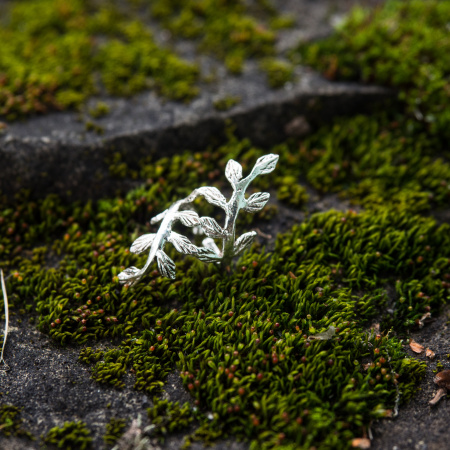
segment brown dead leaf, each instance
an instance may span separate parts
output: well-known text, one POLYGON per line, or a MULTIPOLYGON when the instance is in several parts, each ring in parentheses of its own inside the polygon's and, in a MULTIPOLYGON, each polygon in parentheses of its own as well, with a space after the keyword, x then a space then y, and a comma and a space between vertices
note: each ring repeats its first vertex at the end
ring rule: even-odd
POLYGON ((352 447, 356 448, 365 449, 369 449, 371 446, 371 441, 367 438, 356 438, 352 440, 352 447))
POLYGON ((419 354, 423 352, 424 348, 425 347, 421 345, 412 339, 411 340, 409 345, 412 351, 419 354))
POLYGON ((427 348, 426 351, 426 357, 427 357, 432 360, 434 359, 436 355, 434 354, 436 353, 431 350, 432 349, 427 348))

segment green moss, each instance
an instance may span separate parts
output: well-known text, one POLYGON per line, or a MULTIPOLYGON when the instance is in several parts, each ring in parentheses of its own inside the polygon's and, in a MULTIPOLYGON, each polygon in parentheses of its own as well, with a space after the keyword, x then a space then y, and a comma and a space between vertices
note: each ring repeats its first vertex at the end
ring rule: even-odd
POLYGON ((12 436, 21 437, 25 437, 29 439, 34 439, 31 433, 22 428, 23 421, 20 415, 21 409, 12 405, 0 405, 0 435, 2 434, 7 437, 12 436))
POLYGON ((305 188, 299 184, 297 179, 293 176, 286 176, 276 181, 279 187, 277 191, 277 196, 279 200, 291 205, 300 207, 305 205, 309 197, 305 188))
MULTIPOLYGON (((412 131, 407 120, 394 121, 382 116, 369 118, 360 116, 352 119, 338 120, 331 129, 325 127, 305 142, 297 154, 290 155, 289 161, 298 163, 308 182, 322 192, 339 192, 341 196, 351 199, 367 208, 376 208, 386 206, 394 207, 412 212, 425 212, 431 208, 448 205, 450 197, 450 164, 442 155, 443 151, 440 142, 421 132, 412 131)), ((292 170, 293 175, 299 171, 292 170)))
POLYGON ((126 425, 126 419, 116 418, 113 417, 106 426, 106 432, 104 436, 104 442, 108 445, 114 445, 117 441, 123 435, 126 425))
POLYGON ((63 448, 69 450, 84 450, 92 448, 92 439, 90 436, 90 432, 87 428, 84 422, 79 421, 77 422, 65 422, 62 427, 55 427, 50 430, 43 439, 44 443, 52 447, 63 448))
POLYGON ((293 65, 283 60, 274 58, 268 58, 263 60, 261 64, 261 68, 267 73, 268 83, 273 88, 279 88, 284 86, 288 82, 293 80, 294 70, 293 65))
MULTIPOLYGON (((56 0, 28 0, 4 7, 5 12, 0 27, 0 115, 11 121, 31 114, 71 108, 79 109, 90 96, 104 92, 114 95, 132 95, 144 90, 153 89, 163 96, 171 99, 189 101, 198 94, 199 67, 184 60, 168 49, 156 44, 144 13, 145 9, 175 36, 198 40, 199 51, 213 54, 221 59, 232 73, 241 73, 245 59, 266 57, 275 54, 276 31, 292 25, 292 18, 280 16, 268 2, 235 0, 231 1, 199 0, 186 0, 129 1, 135 8, 125 8, 120 2, 103 0, 97 2, 56 0)), ((292 76, 292 70, 286 63, 268 60, 264 65, 271 85, 279 86, 292 76)), ((93 118, 104 116, 110 109, 101 104, 89 111, 93 118)))
POLYGON ((214 106, 216 110, 221 111, 226 111, 230 109, 241 102, 241 98, 236 96, 233 96, 229 95, 231 96, 226 96, 214 101, 214 106))
POLYGON ((263 18, 276 16, 276 11, 272 8, 259 2, 247 2, 240 0, 226 1, 204 0, 158 0, 150 2, 143 0, 141 4, 149 4, 153 16, 162 22, 164 26, 174 34, 186 38, 197 38, 199 42, 199 48, 223 59, 229 70, 234 73, 240 73, 245 59, 251 57, 259 57, 273 54, 276 35, 264 22, 263 18), (258 15, 263 19, 257 19, 258 15))
POLYGON ((448 25, 450 18, 450 3, 435 0, 427 1, 414 0, 406 2, 390 0, 381 8, 372 13, 356 8, 335 35, 324 41, 301 47, 303 61, 316 67, 331 79, 344 79, 359 80, 391 86, 399 89, 399 98, 405 104, 406 113, 430 133, 442 134, 448 140, 450 127, 450 113, 447 107, 450 97, 450 61, 447 56, 450 50, 450 37, 448 31, 448 25))
POLYGON ((104 134, 104 128, 97 124, 91 121, 87 121, 86 123, 85 121, 85 127, 86 131, 91 131, 96 133, 100 135, 104 134))
POLYGON ((105 116, 109 114, 110 110, 110 108, 108 104, 104 102, 99 101, 93 108, 89 109, 89 113, 91 117, 96 118, 100 118, 105 116))
POLYGON ((109 93, 116 95, 130 95, 145 89, 154 88, 164 96, 179 100, 189 99, 197 94, 196 82, 198 75, 197 67, 181 59, 168 50, 160 47, 156 44, 149 29, 140 22, 125 15, 108 2, 93 3, 77 0, 69 2, 62 0, 34 0, 11 6, 0 30, 0 115, 10 120, 33 113, 56 109, 77 108, 91 95, 100 91, 100 86, 95 80, 99 77, 109 93))
MULTIPOLYGON (((93 379, 121 388, 124 374, 130 371, 135 378, 135 388, 153 395, 163 388, 166 377, 176 366, 200 413, 157 400, 150 414, 161 437, 196 418, 199 424, 189 440, 231 436, 251 442, 254 449, 286 445, 344 448, 375 418, 387 416, 401 390, 403 400, 411 396, 424 370, 423 364, 405 357, 400 338, 427 312, 437 313, 442 304, 449 301, 450 228, 420 215, 415 196, 394 197, 375 190, 384 201, 374 202, 357 188, 367 178, 375 185, 395 182, 399 193, 423 191, 423 184, 435 179, 436 170, 449 171, 444 161, 433 163, 433 143, 416 134, 402 141, 405 130, 373 117, 342 120, 316 133, 299 147, 285 144, 272 150, 280 154, 279 174, 269 181, 262 179, 254 188, 277 188, 282 199, 301 204, 307 199, 299 178, 323 190, 335 190, 367 206, 363 213, 330 211, 312 216, 277 238, 275 249, 269 253, 257 245, 240 259, 234 272, 223 274, 214 266, 168 251, 177 264, 177 281, 172 282, 153 270, 133 290, 119 284, 116 276, 124 267, 141 264, 144 258, 129 254, 128 248, 133 239, 147 230, 148 219, 205 181, 222 188, 224 163, 231 157, 241 161, 246 172, 262 152, 245 141, 230 140, 229 144, 210 152, 178 155, 142 164, 139 176, 148 182, 118 198, 68 205, 54 196, 34 203, 20 197, 14 206, 4 205, 0 223, 1 265, 14 275, 7 281, 12 307, 37 312, 39 329, 60 343, 84 343, 89 340, 119 338, 121 344, 108 350, 82 349, 79 359, 93 366, 93 379), (397 178, 389 172, 387 164, 401 157, 406 175, 397 178), (309 341, 308 336, 325 331, 336 326, 336 336, 328 341, 309 341), (62 258, 56 268, 46 269, 45 262, 50 252, 62 258), (366 329, 375 316, 382 326, 378 337, 366 329), (342 178, 335 166, 339 161, 347 172, 342 178), (211 411, 211 419, 204 417, 202 411, 211 411), (281 186, 289 186, 288 197, 281 186), (29 252, 37 242, 42 246, 29 252)), ((214 216, 212 208, 199 200, 195 207, 214 216)), ((439 200, 441 183, 427 185, 439 200)), ((124 164, 118 156, 110 164, 124 164)))
POLYGON ((152 434, 158 436, 161 441, 164 441, 164 436, 187 429, 193 421, 195 414, 191 406, 187 403, 181 406, 180 406, 178 402, 174 403, 167 400, 161 400, 155 397, 153 400, 154 407, 148 409, 148 416, 153 426, 152 430, 152 434))

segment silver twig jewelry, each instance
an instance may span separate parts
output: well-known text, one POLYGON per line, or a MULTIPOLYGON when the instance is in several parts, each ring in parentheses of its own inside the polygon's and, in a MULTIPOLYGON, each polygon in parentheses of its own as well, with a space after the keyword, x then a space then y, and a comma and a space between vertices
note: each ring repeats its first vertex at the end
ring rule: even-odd
POLYGON ((126 269, 117 276, 122 284, 132 285, 138 282, 152 263, 156 259, 160 273, 167 278, 175 279, 175 264, 163 250, 167 242, 171 243, 179 253, 192 255, 205 262, 221 263, 224 268, 231 263, 233 257, 237 256, 251 245, 257 233, 253 231, 243 234, 236 240, 235 223, 240 210, 252 213, 260 211, 266 204, 270 197, 270 193, 256 193, 245 199, 245 193, 249 185, 258 175, 270 173, 275 169, 279 156, 274 154, 270 154, 259 158, 248 177, 243 178, 242 167, 239 163, 230 159, 227 164, 225 174, 233 189, 233 194, 228 202, 222 193, 216 187, 201 187, 196 189, 187 197, 176 202, 166 210, 149 221, 152 225, 161 222, 157 233, 146 234, 136 239, 130 249, 131 252, 138 254, 148 250, 149 254, 147 261, 142 269, 131 267, 126 269), (222 228, 215 219, 208 217, 199 217, 195 211, 182 209, 193 202, 199 196, 203 196, 208 202, 221 208, 225 211, 225 223, 222 228), (199 227, 208 237, 202 241, 203 247, 198 247, 193 244, 184 236, 172 231, 172 225, 178 220, 184 225, 190 227, 199 227), (214 239, 222 239, 222 250, 217 246, 214 239))
POLYGON ((10 368, 4 360, 4 351, 7 339, 9 323, 9 310, 8 301, 3 271, 1 268, 0 270, 1 285, 3 296, 4 301, 5 319, 5 323, 3 343, 1 352, 0 363, 0 371, 8 371, 10 368))

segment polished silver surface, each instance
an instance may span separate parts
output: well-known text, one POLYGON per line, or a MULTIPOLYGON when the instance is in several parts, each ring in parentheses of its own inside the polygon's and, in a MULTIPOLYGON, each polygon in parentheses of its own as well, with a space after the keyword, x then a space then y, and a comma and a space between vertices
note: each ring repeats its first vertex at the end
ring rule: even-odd
POLYGON ((228 202, 224 196, 216 187, 201 187, 196 189, 187 197, 176 202, 166 210, 149 221, 152 225, 161 222, 157 233, 146 234, 135 240, 129 251, 138 254, 149 250, 147 262, 142 269, 131 267, 126 269, 118 275, 119 281, 124 284, 132 285, 138 282, 156 258, 159 272, 166 277, 175 279, 175 264, 164 251, 167 242, 171 243, 179 253, 192 255, 205 262, 219 263, 224 267, 230 266, 233 258, 250 247, 257 233, 253 231, 244 234, 236 239, 235 222, 241 209, 247 212, 254 213, 263 209, 270 197, 270 193, 256 193, 245 199, 245 192, 252 181, 259 175, 270 173, 275 169, 279 156, 274 154, 269 154, 259 158, 248 177, 243 178, 242 167, 239 163, 230 159, 227 164, 225 174, 233 189, 233 194, 228 202), (200 217, 195 211, 183 208, 190 204, 199 196, 203 196, 206 201, 223 209, 226 217, 223 228, 212 217, 200 217), (194 228, 194 232, 198 235, 200 228, 207 238, 202 241, 203 247, 198 247, 193 244, 184 236, 172 231, 173 224, 179 220, 185 226, 194 228), (222 249, 215 243, 214 239, 222 240, 222 249))

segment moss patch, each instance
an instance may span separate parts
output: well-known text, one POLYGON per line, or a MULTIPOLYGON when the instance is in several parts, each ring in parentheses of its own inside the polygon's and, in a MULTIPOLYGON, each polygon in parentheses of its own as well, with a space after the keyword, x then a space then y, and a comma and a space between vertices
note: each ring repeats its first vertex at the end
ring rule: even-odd
POLYGON ((0 114, 10 120, 33 113, 81 106, 87 97, 105 88, 112 95, 132 95, 144 89, 154 88, 166 97, 180 100, 189 99, 197 94, 196 83, 199 71, 196 66, 181 59, 172 52, 157 45, 153 39, 151 31, 141 22, 132 17, 128 17, 108 2, 93 3, 80 0, 69 1, 61 0, 35 0, 20 3, 11 7, 0 29, 0 114))
POLYGON ((12 405, 0 405, 0 434, 7 436, 25 437, 29 439, 33 439, 32 435, 22 427, 23 421, 20 415, 21 409, 12 405))
POLYGON ((226 111, 230 109, 241 102, 241 98, 240 97, 232 96, 225 96, 215 101, 214 104, 215 109, 219 111, 226 111))
MULTIPOLYGON (((12 307, 37 312, 39 329, 58 342, 82 344, 95 339, 118 338, 120 344, 104 351, 82 350, 79 359, 92 366, 93 379, 122 389, 124 373, 131 371, 135 378, 135 388, 152 395, 161 391, 168 373, 178 367, 184 384, 196 403, 198 413, 189 415, 190 408, 156 402, 155 407, 166 411, 161 417, 174 417, 173 421, 156 422, 161 437, 172 428, 183 427, 195 416, 197 428, 186 442, 197 439, 208 440, 229 435, 252 442, 255 448, 285 445, 346 447, 375 418, 388 416, 397 401, 399 388, 402 401, 412 396, 425 367, 414 359, 406 359, 402 347, 404 336, 427 311, 436 314, 442 304, 449 300, 450 244, 449 225, 438 226, 434 220, 418 214, 425 210, 407 194, 400 203, 394 195, 382 197, 382 202, 368 201, 371 196, 354 188, 368 177, 375 186, 393 178, 381 168, 385 157, 403 153, 417 162, 405 164, 411 175, 400 179, 397 191, 422 190, 422 173, 448 169, 444 160, 435 166, 431 143, 408 155, 406 141, 396 138, 406 130, 384 124, 388 138, 379 132, 379 119, 357 118, 339 122, 327 132, 323 129, 300 146, 284 144, 273 150, 281 155, 278 176, 255 183, 254 190, 276 187, 281 191, 288 176, 291 192, 299 192, 300 203, 305 201, 300 175, 324 190, 335 189, 366 206, 365 212, 335 212, 316 214, 278 238, 272 253, 256 246, 241 258, 234 273, 222 273, 214 266, 168 251, 177 264, 177 279, 174 283, 152 271, 133 290, 119 284, 116 275, 126 266, 142 264, 144 258, 129 254, 128 247, 135 237, 147 230, 145 223, 175 199, 184 196, 204 181, 222 188, 224 184, 223 167, 230 157, 238 159, 246 171, 262 153, 247 142, 233 140, 213 152, 180 155, 142 164, 139 176, 148 183, 118 198, 67 206, 54 196, 34 203, 20 198, 15 205, 4 207, 0 222, 2 266, 14 275, 7 282, 12 307), (341 148, 356 148, 348 163, 354 166, 355 176, 333 177, 327 167, 336 168, 334 158, 350 158, 341 148), (308 338, 333 328, 337 332, 330 340, 315 340, 308 338), (374 317, 382 325, 379 335, 367 329, 374 317), (368 155, 382 160, 374 174, 368 155), (49 269, 47 264, 58 256, 59 264, 49 269), (383 148, 376 139, 386 139, 383 148)), ((211 206, 198 201, 197 208, 215 216, 211 206)), ((118 156, 112 164, 123 164, 118 156)))
MULTIPOLYGON (((222 59, 231 72, 240 73, 246 58, 273 55, 277 29, 292 25, 292 18, 280 16, 268 2, 220 1, 181 1, 177 0, 148 2, 144 0, 128 2, 139 8, 124 7, 120 2, 103 0, 92 2, 81 0, 28 0, 3 7, 5 12, 0 25, 0 115, 11 121, 31 114, 79 107, 92 95, 105 93, 126 96, 153 88, 164 97, 179 100, 190 100, 198 94, 199 69, 197 65, 184 60, 168 49, 162 47, 155 42, 151 29, 142 19, 142 6, 148 6, 152 17, 175 36, 199 39, 199 52, 209 52, 222 59)), ((268 73, 270 85, 276 86, 289 77, 290 70, 287 64, 273 61, 261 65, 268 73)), ((93 118, 104 115, 105 107, 92 109, 93 118)))
MULTIPOLYGON (((276 10, 267 2, 247 2, 240 0, 230 1, 198 0, 158 0, 154 2, 150 2, 152 15, 161 21, 163 25, 173 33, 184 38, 199 38, 199 48, 223 59, 229 70, 234 73, 240 73, 245 59, 249 57, 260 57, 274 53, 274 47, 276 36, 263 19, 276 16, 276 10), (255 16, 255 12, 259 13, 260 20, 255 16)), ((148 3, 144 0, 140 3, 148 3)))
POLYGON ((266 71, 269 85, 274 88, 279 88, 284 86, 288 82, 293 80, 294 71, 293 66, 289 63, 283 60, 274 58, 266 58, 261 64, 262 69, 266 71))
MULTIPOLYGON (((10 205, 1 199, 0 232, 0 265, 9 272, 8 289, 12 313, 22 310, 35 314, 38 328, 60 344, 82 345, 106 338, 107 349, 80 348, 80 361, 91 366, 93 380, 122 389, 126 372, 134 375, 135 388, 153 396, 160 394, 168 374, 177 369, 194 405, 180 405, 155 398, 149 412, 154 436, 162 440, 177 430, 189 430, 185 445, 199 439, 207 443, 228 436, 249 442, 252 448, 297 447, 350 448, 352 439, 363 436, 374 419, 391 416, 398 402, 411 398, 425 370, 425 364, 405 356, 408 332, 418 327, 424 314, 436 315, 450 299, 450 224, 438 225, 428 212, 449 205, 450 182, 448 152, 442 145, 446 134, 437 127, 432 137, 411 117, 407 108, 373 116, 337 120, 301 142, 287 142, 271 150, 281 156, 274 177, 260 177, 251 187, 256 191, 271 189, 281 201, 304 210, 305 221, 278 235, 272 251, 257 244, 242 256, 231 273, 169 251, 177 266, 177 280, 173 283, 153 270, 133 289, 118 284, 117 273, 131 265, 141 266, 146 256, 131 255, 128 249, 135 238, 148 231, 147 221, 196 187, 207 184, 229 189, 222 172, 228 159, 237 159, 247 172, 264 152, 232 137, 224 146, 196 154, 187 153, 169 158, 142 161, 138 168, 128 168, 119 152, 108 160, 111 175, 146 180, 141 186, 115 198, 68 205, 56 196, 34 201, 24 192, 10 205), (335 192, 363 209, 309 214, 306 184, 322 193, 335 192), (381 325, 378 332, 370 328, 372 321, 381 325)), ((89 435, 83 424, 70 424, 49 433, 52 444, 67 439, 89 445, 89 435)), ((276 217, 277 208, 270 208, 258 216, 243 215, 237 230, 242 231, 276 217)), ((195 206, 203 214, 220 218, 211 205, 198 201, 195 206)), ((118 436, 116 423, 107 434, 118 436)))
POLYGON ((79 421, 77 422, 65 422, 62 427, 55 427, 51 429, 43 439, 44 443, 48 445, 51 448, 63 448, 69 450, 86 450, 91 448, 92 440, 90 436, 90 432, 87 428, 84 422, 79 421))
POLYGON ((125 430, 126 424, 125 419, 118 419, 113 417, 107 425, 106 428, 106 432, 104 438, 104 442, 108 445, 114 445, 117 441, 123 434, 125 430))
POLYGON ((450 39, 448 28, 450 17, 450 3, 435 0, 427 1, 414 0, 406 2, 389 0, 380 10, 371 13, 360 9, 355 10, 335 35, 326 40, 313 45, 302 46, 303 61, 320 69, 329 79, 343 79, 360 80, 392 86, 399 89, 399 97, 404 104, 408 115, 423 126, 429 132, 449 137, 450 113, 447 106, 450 98, 450 61, 448 57, 450 49, 450 39))
POLYGON ((163 442, 166 435, 181 431, 186 430, 193 421, 195 416, 195 412, 191 406, 187 403, 181 405, 177 402, 170 402, 166 400, 161 400, 155 397, 153 400, 154 407, 148 409, 148 416, 153 427, 152 434, 156 435, 163 442))

